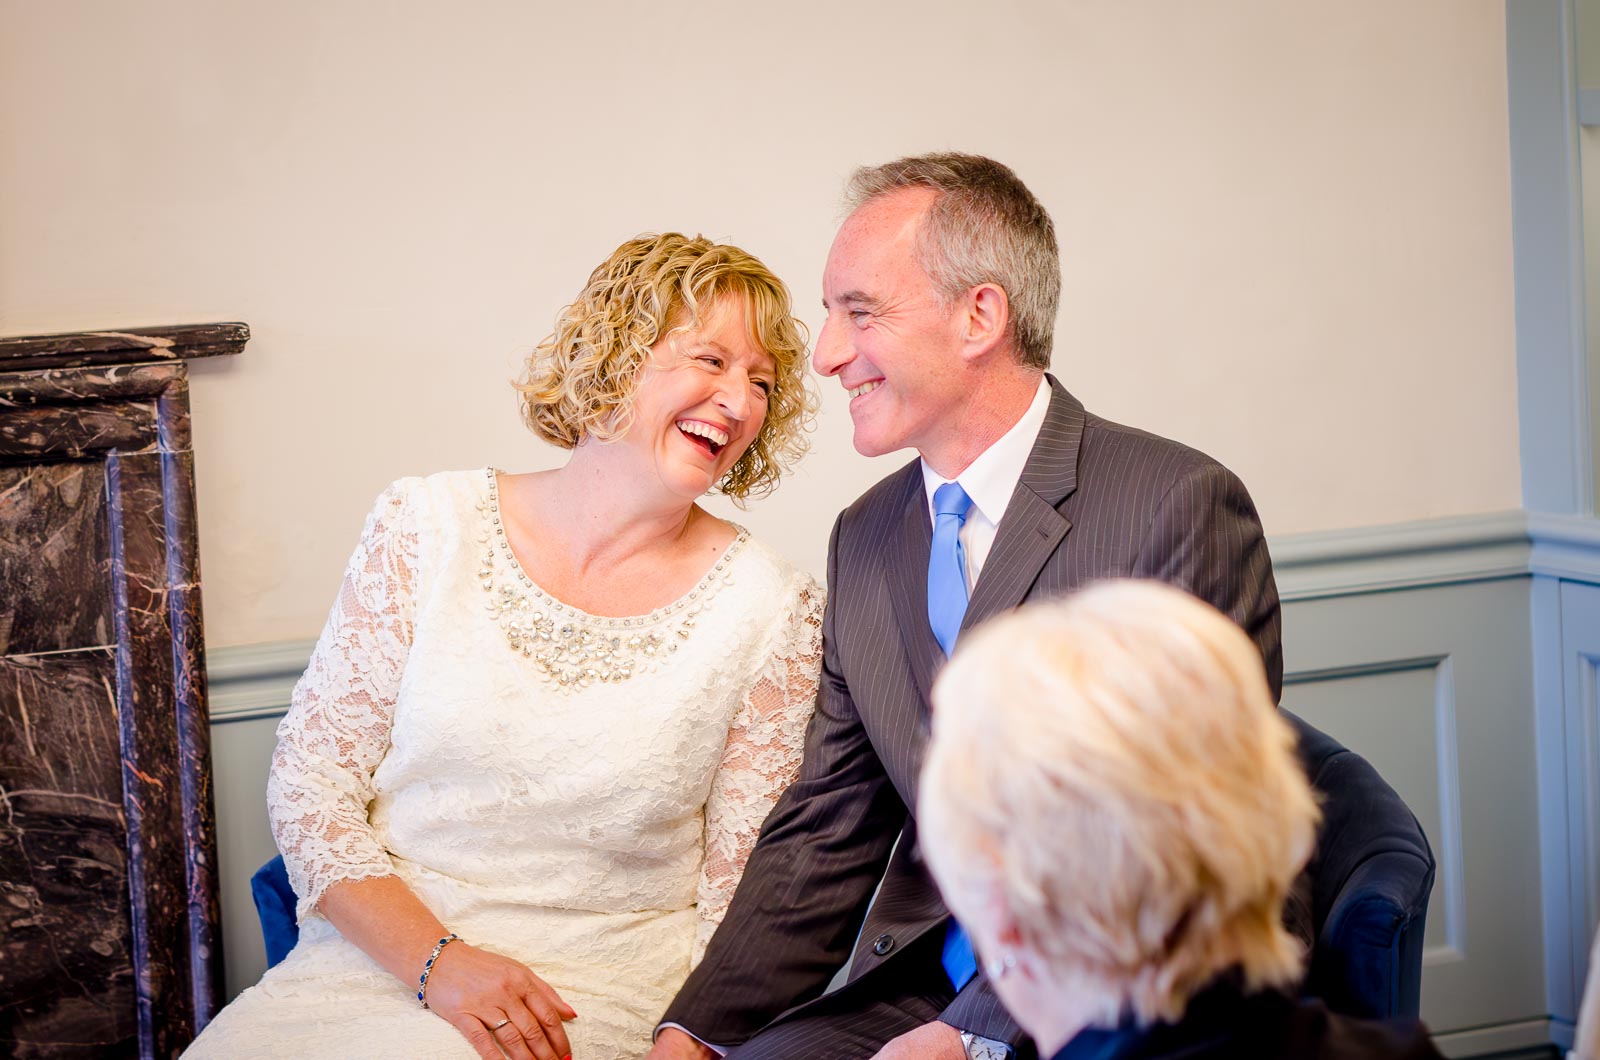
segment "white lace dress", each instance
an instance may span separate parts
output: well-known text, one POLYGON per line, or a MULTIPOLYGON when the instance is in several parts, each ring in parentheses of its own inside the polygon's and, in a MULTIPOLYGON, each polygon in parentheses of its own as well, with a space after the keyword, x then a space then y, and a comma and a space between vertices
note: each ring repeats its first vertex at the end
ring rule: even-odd
POLYGON ((400 982, 343 937, 313 908, 327 887, 338 881, 397 875, 463 940, 526 963, 580 1013, 566 1025, 577 1060, 638 1057, 648 1050, 652 1029, 721 919, 766 813, 797 770, 819 670, 822 590, 742 532, 695 589, 673 605, 639 618, 600 618, 565 607, 542 593, 523 573, 499 532, 498 502, 492 470, 400 480, 382 494, 370 516, 323 634, 282 725, 268 789, 269 815, 299 900, 300 940, 289 956, 219 1014, 187 1054, 198 1057, 475 1057, 461 1033, 415 1001, 415 983, 400 982))

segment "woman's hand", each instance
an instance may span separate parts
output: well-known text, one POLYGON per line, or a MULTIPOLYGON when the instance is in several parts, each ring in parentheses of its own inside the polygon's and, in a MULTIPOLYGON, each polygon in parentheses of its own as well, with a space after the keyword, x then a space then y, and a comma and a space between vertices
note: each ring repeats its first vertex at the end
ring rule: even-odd
POLYGON ((456 941, 442 949, 429 975, 425 994, 430 1009, 455 1026, 485 1060, 501 1060, 502 1051, 516 1060, 569 1060, 572 1050, 561 1023, 578 1015, 549 985, 517 961, 456 941))
MULTIPOLYGON (((504 1054, 518 1060, 566 1060, 572 1052, 561 1021, 578 1016, 551 987, 520 963, 456 940, 440 949, 425 986, 428 1006, 462 1032, 485 1060, 501 1060, 504 1054)), ((436 941, 448 934, 445 928, 399 878, 391 876, 335 883, 321 897, 317 908, 351 941, 389 970, 414 995, 423 966, 436 941)))

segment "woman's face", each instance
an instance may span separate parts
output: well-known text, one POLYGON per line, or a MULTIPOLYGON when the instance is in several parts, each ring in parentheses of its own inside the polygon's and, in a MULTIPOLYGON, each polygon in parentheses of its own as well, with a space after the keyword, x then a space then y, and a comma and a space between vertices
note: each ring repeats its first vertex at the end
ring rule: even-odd
POLYGON ((671 494, 692 500, 712 489, 744 454, 763 425, 776 375, 773 360, 751 337, 746 306, 740 298, 724 298, 706 309, 699 327, 673 334, 652 347, 651 361, 642 369, 634 399, 632 423, 621 441, 650 460, 656 476, 671 494))

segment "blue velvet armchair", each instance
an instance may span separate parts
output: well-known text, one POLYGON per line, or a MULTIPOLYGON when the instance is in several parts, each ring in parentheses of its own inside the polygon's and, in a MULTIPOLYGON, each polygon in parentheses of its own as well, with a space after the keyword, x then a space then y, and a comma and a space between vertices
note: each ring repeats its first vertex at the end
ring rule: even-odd
POLYGON ((260 867, 251 877, 251 890, 262 929, 269 968, 281 962, 298 940, 298 927, 295 914, 297 900, 289 882, 284 861, 280 854, 260 867))
POLYGON ((1324 819, 1309 870, 1311 917, 1314 941, 1304 993, 1322 999, 1335 1013, 1370 1018, 1419 1015, 1422 945, 1428 901, 1435 875, 1435 861, 1422 829, 1404 802, 1365 759, 1286 710, 1284 715, 1298 731, 1300 756, 1314 787, 1321 797, 1324 819))

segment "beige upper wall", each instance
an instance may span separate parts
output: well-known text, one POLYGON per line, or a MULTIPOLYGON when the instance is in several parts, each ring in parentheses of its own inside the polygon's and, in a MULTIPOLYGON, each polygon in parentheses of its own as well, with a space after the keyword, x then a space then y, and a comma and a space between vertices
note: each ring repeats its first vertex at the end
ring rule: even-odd
MULTIPOLYGON (((1503 23, 1501 0, 1112 2, 704 4, 663 4, 90 2, 0 1, 0 334, 242 319, 256 334, 242 359, 195 367, 194 393, 208 633, 214 646, 314 634, 371 498, 392 477, 447 468, 547 466, 560 458, 522 433, 506 381, 596 261, 637 231, 675 227, 741 243, 787 277, 812 328, 842 179, 854 164, 947 146, 989 153, 1013 165, 1056 216, 1066 263, 1055 371, 1093 410, 1199 445, 1236 469, 1253 490, 1271 535, 1516 507, 1519 502, 1503 23)), ((833 513, 903 457, 866 461, 853 454, 842 394, 829 382, 814 452, 796 477, 740 518, 799 562, 820 572, 833 513)))

